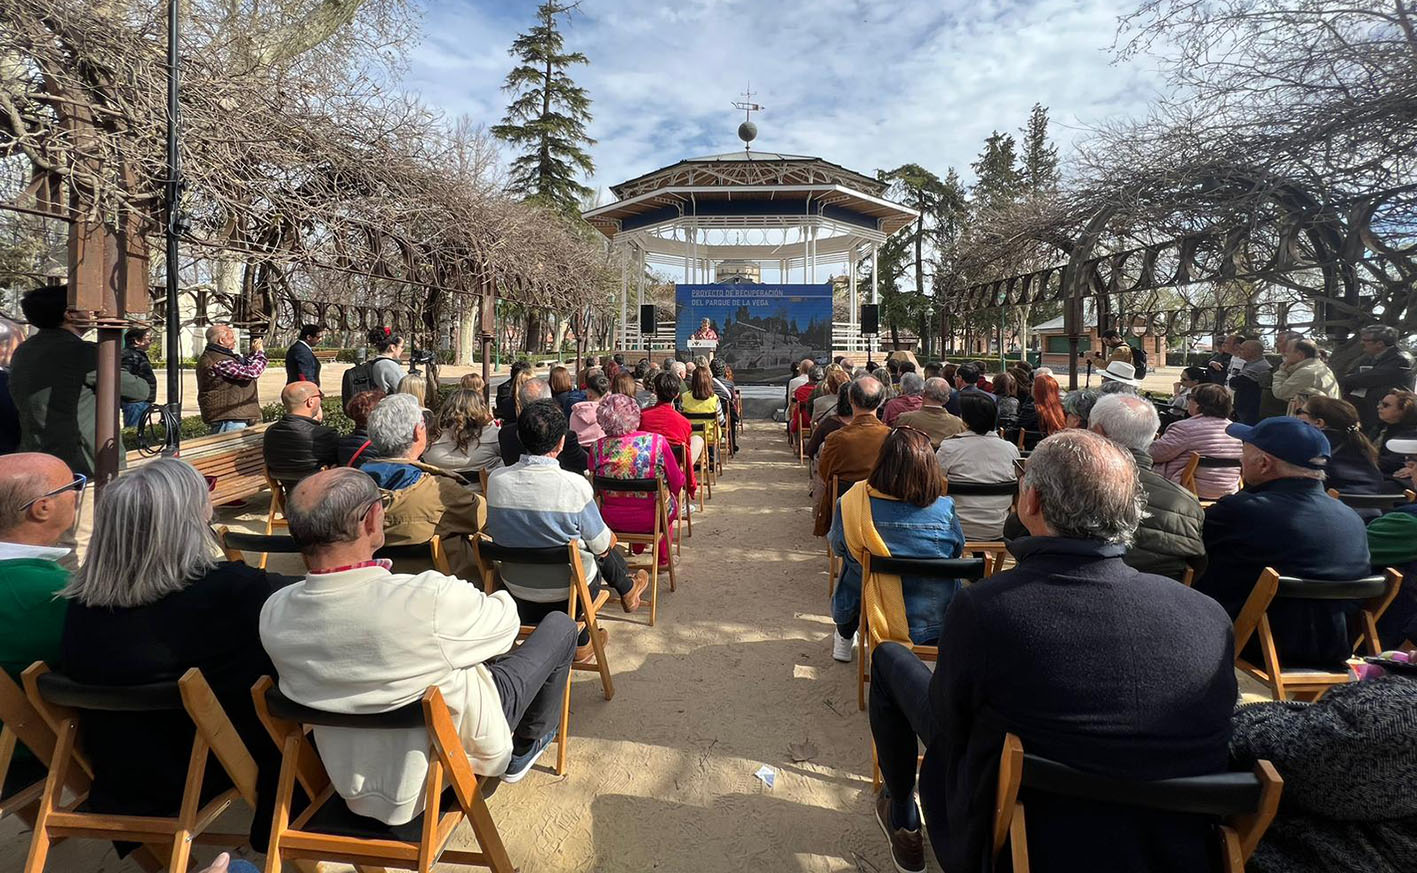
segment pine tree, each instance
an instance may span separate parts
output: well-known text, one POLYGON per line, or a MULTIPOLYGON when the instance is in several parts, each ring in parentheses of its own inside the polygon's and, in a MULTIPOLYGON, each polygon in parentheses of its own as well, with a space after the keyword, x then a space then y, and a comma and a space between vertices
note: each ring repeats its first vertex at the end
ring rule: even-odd
POLYGON ((1023 154, 1021 160, 1021 181, 1027 193, 1036 194, 1056 191, 1060 180, 1058 148, 1048 140, 1048 108, 1036 102, 1031 111, 1027 126, 1021 130, 1023 154))
POLYGON ((589 63, 585 54, 565 51, 563 36, 557 26, 557 18, 575 8, 577 4, 548 0, 537 8, 538 25, 517 37, 508 53, 522 61, 507 75, 503 90, 516 95, 501 123, 490 129, 494 135, 524 151, 511 164, 508 189, 570 215, 578 213, 580 202, 595 192, 578 180, 577 172, 594 173, 594 164, 584 147, 596 144, 585 130, 591 118, 589 109, 591 101, 585 89, 578 87, 566 72, 572 65, 589 63))

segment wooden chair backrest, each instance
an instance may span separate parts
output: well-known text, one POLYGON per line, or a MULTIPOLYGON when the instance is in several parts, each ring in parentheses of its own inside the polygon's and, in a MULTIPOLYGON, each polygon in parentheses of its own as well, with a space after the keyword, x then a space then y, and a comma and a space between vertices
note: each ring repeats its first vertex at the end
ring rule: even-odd
POLYGON ((512 563, 533 564, 548 566, 563 564, 568 568, 568 614, 574 618, 578 615, 578 602, 590 605, 595 601, 590 595, 586 574, 580 552, 581 540, 572 540, 564 547, 553 547, 542 549, 522 549, 500 546, 484 534, 480 534, 472 540, 475 559, 483 579, 483 591, 490 595, 502 586, 498 573, 498 563, 505 561, 512 563))

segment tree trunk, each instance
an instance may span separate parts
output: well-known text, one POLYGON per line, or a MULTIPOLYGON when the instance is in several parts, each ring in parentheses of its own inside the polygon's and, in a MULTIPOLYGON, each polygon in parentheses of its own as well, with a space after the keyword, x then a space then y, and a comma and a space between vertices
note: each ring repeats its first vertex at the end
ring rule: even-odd
POLYGON ((459 316, 454 360, 460 366, 467 366, 472 364, 474 359, 474 352, 478 343, 478 314, 477 307, 465 304, 459 316))

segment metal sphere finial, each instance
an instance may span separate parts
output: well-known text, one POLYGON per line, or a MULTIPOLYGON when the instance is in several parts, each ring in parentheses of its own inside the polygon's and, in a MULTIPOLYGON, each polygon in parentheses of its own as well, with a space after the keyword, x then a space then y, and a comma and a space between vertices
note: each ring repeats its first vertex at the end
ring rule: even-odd
POLYGON ((757 137, 758 131, 757 127, 752 121, 745 121, 738 126, 738 136, 745 144, 750 143, 757 137))

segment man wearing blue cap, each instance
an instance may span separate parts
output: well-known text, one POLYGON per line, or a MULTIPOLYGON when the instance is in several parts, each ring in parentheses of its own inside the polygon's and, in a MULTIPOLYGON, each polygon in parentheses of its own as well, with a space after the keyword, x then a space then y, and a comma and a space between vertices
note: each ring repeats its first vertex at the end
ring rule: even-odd
MULTIPOLYGON (((1320 430, 1292 416, 1264 419, 1256 425, 1231 424, 1226 432, 1242 441, 1243 490, 1220 500, 1207 510, 1202 533, 1209 561, 1206 572, 1193 587, 1217 600, 1234 619, 1239 612, 1265 567, 1273 567, 1283 575, 1322 580, 1351 580, 1369 575, 1371 568, 1364 523, 1352 509, 1325 494, 1322 476, 1332 449, 1320 430)), ((1336 667, 1353 653, 1344 615, 1345 601, 1275 601, 1267 611, 1279 658, 1287 666, 1336 667)))

